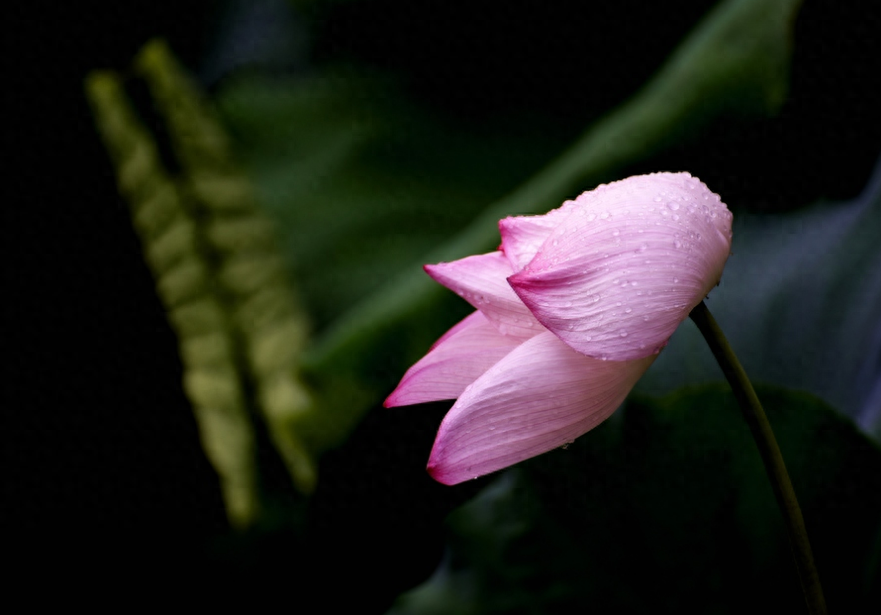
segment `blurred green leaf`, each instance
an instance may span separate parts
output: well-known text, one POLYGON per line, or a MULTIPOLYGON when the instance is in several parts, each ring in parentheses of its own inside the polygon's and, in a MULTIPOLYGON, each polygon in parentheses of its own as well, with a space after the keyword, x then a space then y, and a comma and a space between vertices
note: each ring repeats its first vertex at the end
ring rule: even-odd
POLYGON ((243 156, 271 213, 278 222, 285 253, 319 327, 320 339, 305 360, 315 386, 321 393, 326 424, 314 438, 330 443, 344 436, 363 411, 373 405, 444 329, 464 314, 466 308, 422 274, 420 265, 492 250, 498 240, 496 221, 506 215, 542 212, 691 134, 719 117, 769 115, 777 111, 787 90, 791 27, 800 1, 729 0, 714 8, 647 85, 634 98, 600 120, 560 156, 540 169, 563 145, 546 135, 530 133, 515 123, 501 121, 481 132, 467 131, 405 98, 391 80, 370 73, 329 75, 285 83, 251 78, 231 82, 217 98, 224 118, 241 143, 243 156))
MULTIPOLYGON (((728 386, 712 385, 677 392, 661 399, 635 398, 613 419, 568 447, 535 459, 501 475, 475 499, 450 515, 448 553, 442 566, 428 582, 401 597, 391 612, 398 615, 582 612, 586 610, 621 613, 741 613, 760 604, 770 612, 799 612, 803 603, 782 520, 753 441, 728 386)), ((831 613, 874 612, 879 605, 881 532, 881 451, 849 422, 815 397, 774 388, 758 389, 776 433, 802 507, 831 613)))
MULTIPOLYGON (((199 254, 192 266, 156 280, 161 294, 182 293, 184 304, 212 292, 228 325, 235 386, 246 385, 249 405, 260 411, 293 480, 306 492, 314 482, 314 455, 343 441, 366 410, 376 405, 405 370, 468 307, 423 275, 420 265, 493 249, 498 241, 496 222, 505 215, 543 212, 598 182, 613 179, 628 167, 695 133, 720 117, 770 115, 777 111, 787 89, 791 28, 799 0, 729 0, 715 7, 636 96, 601 119, 565 150, 569 138, 502 109, 484 126, 467 125, 411 98, 394 76, 352 67, 332 69, 292 80, 246 75, 226 82, 215 97, 224 126, 217 122, 198 91, 161 45, 148 45, 135 64, 166 124, 181 169, 180 186, 191 208, 187 220, 165 243, 176 246, 182 239, 199 254), (224 127, 233 134, 238 155, 256 186, 254 193, 241 173, 224 127), (305 312, 315 327, 319 341, 306 351, 305 312), (292 274, 305 314, 294 299, 285 269, 292 274), (277 251, 270 238, 270 229, 280 241, 277 251)), ((122 192, 134 188, 127 184, 140 159, 133 155, 119 170, 122 192)), ((182 339, 182 357, 212 351, 213 346, 182 339)), ((146 243, 147 258, 161 258, 163 244, 146 243)))
POLYGON ((86 93, 93 110, 98 128, 116 166, 119 190, 130 206, 134 226, 140 237, 147 262, 156 281, 157 292, 164 305, 179 342, 184 384, 198 425, 203 449, 218 475, 227 515, 231 525, 238 528, 248 527, 260 516, 261 508, 255 455, 256 439, 248 411, 246 396, 234 349, 236 345, 233 320, 213 282, 209 259, 197 240, 193 204, 182 182, 170 176, 163 165, 152 137, 139 121, 125 93, 121 78, 113 73, 95 71, 86 80, 86 93))
MULTIPOLYGON (((709 296, 709 304, 751 378, 814 393, 854 420, 863 430, 881 442, 881 291, 881 160, 872 179, 858 198, 846 203, 823 203, 784 215, 736 214, 733 225, 734 237, 732 249, 721 283, 709 296)), ((702 336, 690 321, 681 326, 636 389, 659 396, 681 387, 718 380, 719 370, 702 336)))

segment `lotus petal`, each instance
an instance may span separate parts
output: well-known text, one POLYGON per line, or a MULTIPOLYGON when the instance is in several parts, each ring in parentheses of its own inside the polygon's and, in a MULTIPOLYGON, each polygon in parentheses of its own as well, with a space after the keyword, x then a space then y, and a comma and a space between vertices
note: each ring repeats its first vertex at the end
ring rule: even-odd
POLYGON ((424 266, 425 271, 436 281, 457 293, 486 316, 501 333, 527 338, 542 330, 536 319, 514 292, 506 280, 513 272, 511 265, 503 254, 499 251, 486 254, 471 256, 451 262, 424 266))
POLYGON ((475 311, 452 328, 437 341, 426 355, 406 372, 398 386, 384 402, 384 407, 391 407, 457 398, 465 388, 525 340, 521 337, 501 334, 480 311, 475 311))
POLYGON ((451 485, 489 473, 569 443, 606 419, 623 401, 636 382, 655 359, 654 355, 636 361, 618 362, 597 360, 577 353, 550 332, 543 332, 518 346, 487 371, 462 393, 441 424, 428 464, 428 471, 439 482, 451 485))
POLYGON ((573 208, 577 207, 575 201, 566 201, 561 207, 551 211, 544 215, 508 217, 499 221, 499 228, 502 239, 501 249, 509 261, 515 271, 520 271, 533 259, 541 246, 554 229, 567 217, 573 212, 573 208))
POLYGON ((731 247, 731 213, 703 183, 686 173, 663 173, 629 178, 584 194, 574 201, 578 207, 550 232, 533 259, 522 270, 508 278, 510 285, 539 321, 572 348, 588 356, 618 361, 634 360, 658 352, 687 315, 719 281, 731 247))

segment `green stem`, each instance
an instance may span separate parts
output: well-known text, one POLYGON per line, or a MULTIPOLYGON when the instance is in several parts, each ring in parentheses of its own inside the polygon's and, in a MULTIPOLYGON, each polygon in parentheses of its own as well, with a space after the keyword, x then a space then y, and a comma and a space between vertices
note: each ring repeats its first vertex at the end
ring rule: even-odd
POLYGON ((811 615, 825 615, 827 611, 823 593, 801 511, 783 459, 770 424, 757 396, 746 374, 717 323, 702 301, 689 315, 699 328, 732 388, 757 445, 786 525, 804 596, 811 615))

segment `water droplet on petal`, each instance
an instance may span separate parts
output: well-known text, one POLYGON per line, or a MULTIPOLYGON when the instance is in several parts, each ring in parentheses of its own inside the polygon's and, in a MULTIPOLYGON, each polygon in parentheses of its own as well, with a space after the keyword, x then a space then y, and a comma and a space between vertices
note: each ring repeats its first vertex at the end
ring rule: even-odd
POLYGON ((667 208, 674 211, 679 209, 680 206, 678 202, 674 201, 669 201, 667 204, 667 208))
POLYGON ((632 308, 629 307, 624 310, 624 312, 628 314, 632 312, 632 308))

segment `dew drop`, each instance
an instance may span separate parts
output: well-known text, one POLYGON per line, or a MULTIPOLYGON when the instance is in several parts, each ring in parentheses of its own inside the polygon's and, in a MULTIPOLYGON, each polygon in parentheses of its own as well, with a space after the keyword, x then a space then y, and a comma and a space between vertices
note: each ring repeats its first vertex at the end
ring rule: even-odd
POLYGON ((628 314, 632 312, 632 308, 629 307, 625 309, 624 312, 628 314))
POLYGON ((678 240, 677 239, 674 243, 675 248, 680 249, 682 246, 682 242, 678 240))
POLYGON ((649 320, 649 316, 647 315, 643 317, 643 321, 646 322, 650 321, 649 320))
POLYGON ((632 283, 631 281, 631 286, 635 286, 634 287, 638 285, 639 284, 635 281, 633 281, 632 283))
POLYGON ((620 235, 620 231, 616 230, 614 231, 613 231, 612 235, 616 237, 620 235))
POLYGON ((610 213, 607 211, 602 211, 604 212, 600 213, 599 217, 604 220, 609 218, 610 217, 610 213))
POLYGON ((673 283, 678 283, 679 281, 679 279, 678 278, 674 278, 673 281, 673 283))
POLYGON ((680 206, 678 202, 674 201, 669 201, 667 204, 667 208, 674 211, 679 209, 680 206))
POLYGON ((644 252, 645 251, 647 250, 647 245, 646 243, 642 243, 639 248, 639 250, 644 252))

